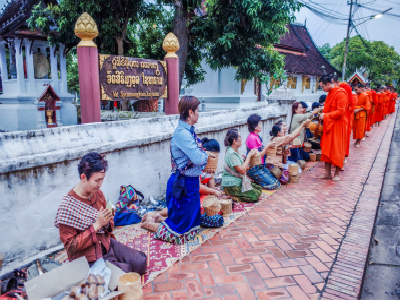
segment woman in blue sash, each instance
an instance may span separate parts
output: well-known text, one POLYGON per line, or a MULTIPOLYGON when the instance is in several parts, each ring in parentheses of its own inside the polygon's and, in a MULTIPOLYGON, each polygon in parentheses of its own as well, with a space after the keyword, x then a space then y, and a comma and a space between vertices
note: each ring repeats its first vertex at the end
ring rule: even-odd
POLYGON ((193 125, 197 123, 199 116, 199 102, 197 98, 193 96, 184 96, 179 103, 180 120, 171 140, 171 155, 172 173, 167 184, 166 196, 168 211, 168 216, 163 222, 158 223, 153 220, 146 220, 142 225, 143 228, 156 232, 154 238, 178 244, 182 244, 194 238, 200 228, 200 222, 201 218, 200 209, 200 181, 199 177, 202 173, 207 163, 208 155, 214 154, 204 152, 200 139, 196 136, 193 125))

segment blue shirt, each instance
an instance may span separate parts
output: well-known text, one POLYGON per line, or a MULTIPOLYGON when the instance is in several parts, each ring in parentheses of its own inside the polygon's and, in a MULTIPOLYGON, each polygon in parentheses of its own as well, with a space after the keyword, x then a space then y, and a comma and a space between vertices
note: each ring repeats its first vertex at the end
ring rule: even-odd
POLYGON ((184 175, 191 177, 196 177, 201 175, 207 163, 208 156, 209 155, 199 148, 192 133, 194 130, 194 126, 190 126, 185 122, 180 120, 171 140, 171 153, 179 169, 183 169, 190 160, 194 165, 194 166, 186 171, 184 175))

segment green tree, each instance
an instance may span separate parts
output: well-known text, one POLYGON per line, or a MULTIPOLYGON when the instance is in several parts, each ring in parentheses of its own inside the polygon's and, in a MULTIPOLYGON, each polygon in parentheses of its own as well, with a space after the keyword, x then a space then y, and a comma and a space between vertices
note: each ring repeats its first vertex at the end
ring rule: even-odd
POLYGON ((151 5, 143 0, 82 0, 60 0, 59 6, 50 6, 44 9, 37 6, 28 22, 31 28, 40 28, 52 44, 60 42, 71 48, 79 42, 73 31, 76 20, 85 10, 93 17, 99 29, 99 36, 95 39, 101 53, 107 53, 159 59, 163 59, 164 55, 161 49, 161 44, 165 34, 171 30, 177 35, 180 43, 179 57, 180 67, 180 86, 184 77, 190 85, 203 81, 205 72, 200 66, 203 60, 214 70, 230 67, 237 68, 236 79, 250 79, 263 76, 264 71, 275 73, 284 67, 284 56, 273 50, 273 43, 278 43, 280 38, 287 30, 285 25, 294 20, 294 12, 300 8, 301 4, 294 0, 157 0, 159 4, 169 5, 172 9, 170 14, 162 5, 151 5), (56 34, 49 29, 57 27, 56 34))
POLYGON ((331 58, 331 53, 332 47, 331 49, 330 43, 327 43, 322 46, 317 46, 318 49, 325 58, 326 59, 329 61, 330 61, 332 57, 331 58))
POLYGON ((178 37, 180 44, 179 56, 180 70, 180 85, 184 76, 188 81, 189 85, 199 82, 204 74, 200 68, 200 62, 203 58, 213 70, 229 67, 237 68, 236 79, 249 79, 262 76, 263 69, 274 73, 284 65, 283 56, 273 50, 272 43, 278 43, 280 36, 286 32, 286 25, 294 20, 294 11, 298 10, 301 4, 294 0, 211 0, 165 0, 165 2, 173 5, 175 12, 173 24, 173 32, 178 37))
MULTIPOLYGON (((400 75, 400 56, 394 49, 394 48, 381 41, 375 41, 371 42, 366 40, 359 36, 354 36, 349 39, 349 48, 346 63, 346 73, 348 77, 357 70, 361 70, 371 82, 374 86, 378 86, 382 84, 392 84, 392 81, 398 82, 400 75)), ((335 45, 330 52, 330 61, 333 66, 339 69, 341 69, 343 65, 345 48, 345 40, 335 45)))

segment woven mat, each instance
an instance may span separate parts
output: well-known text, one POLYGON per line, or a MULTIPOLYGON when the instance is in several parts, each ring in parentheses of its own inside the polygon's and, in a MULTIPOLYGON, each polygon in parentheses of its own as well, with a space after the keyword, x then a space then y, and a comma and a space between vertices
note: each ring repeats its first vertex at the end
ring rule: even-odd
MULTIPOLYGON (((164 272, 176 262, 186 256, 192 251, 201 246, 203 243, 211 238, 220 231, 239 218, 247 213, 252 209, 280 190, 280 189, 272 191, 263 190, 259 203, 236 203, 232 213, 228 216, 224 216, 224 226, 220 228, 210 229, 201 228, 195 239, 183 245, 177 245, 154 239, 154 233, 141 228, 139 224, 130 225, 113 231, 117 240, 127 246, 143 252, 147 254, 148 262, 148 266, 146 272, 142 277, 142 286, 154 280, 156 276, 164 272)), ((55 254, 54 259, 61 264, 68 261, 66 251, 64 250, 55 254)), ((302 174, 314 168, 318 162, 309 162, 302 174)), ((281 186, 281 189, 288 186, 281 186)))

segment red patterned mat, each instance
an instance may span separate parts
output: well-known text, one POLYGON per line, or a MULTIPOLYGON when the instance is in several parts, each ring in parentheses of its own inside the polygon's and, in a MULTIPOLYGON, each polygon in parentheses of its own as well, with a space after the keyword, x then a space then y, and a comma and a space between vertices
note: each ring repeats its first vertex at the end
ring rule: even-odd
MULTIPOLYGON (((141 228, 139 224, 125 226, 114 231, 115 236, 118 241, 134 249, 142 251, 147 254, 148 262, 148 266, 146 272, 142 277, 142 286, 154 280, 156 276, 164 272, 176 262, 186 256, 192 251, 197 248, 203 243, 212 237, 224 228, 263 202, 273 194, 281 189, 271 191, 263 191, 259 202, 254 204, 246 203, 236 203, 232 214, 224 217, 224 225, 222 228, 208 229, 202 228, 195 239, 183 245, 177 245, 154 239, 154 233, 141 228)), ((66 251, 64 250, 55 255, 54 259, 61 264, 67 261, 66 251)), ((318 162, 309 162, 302 174, 313 168, 318 162)))

